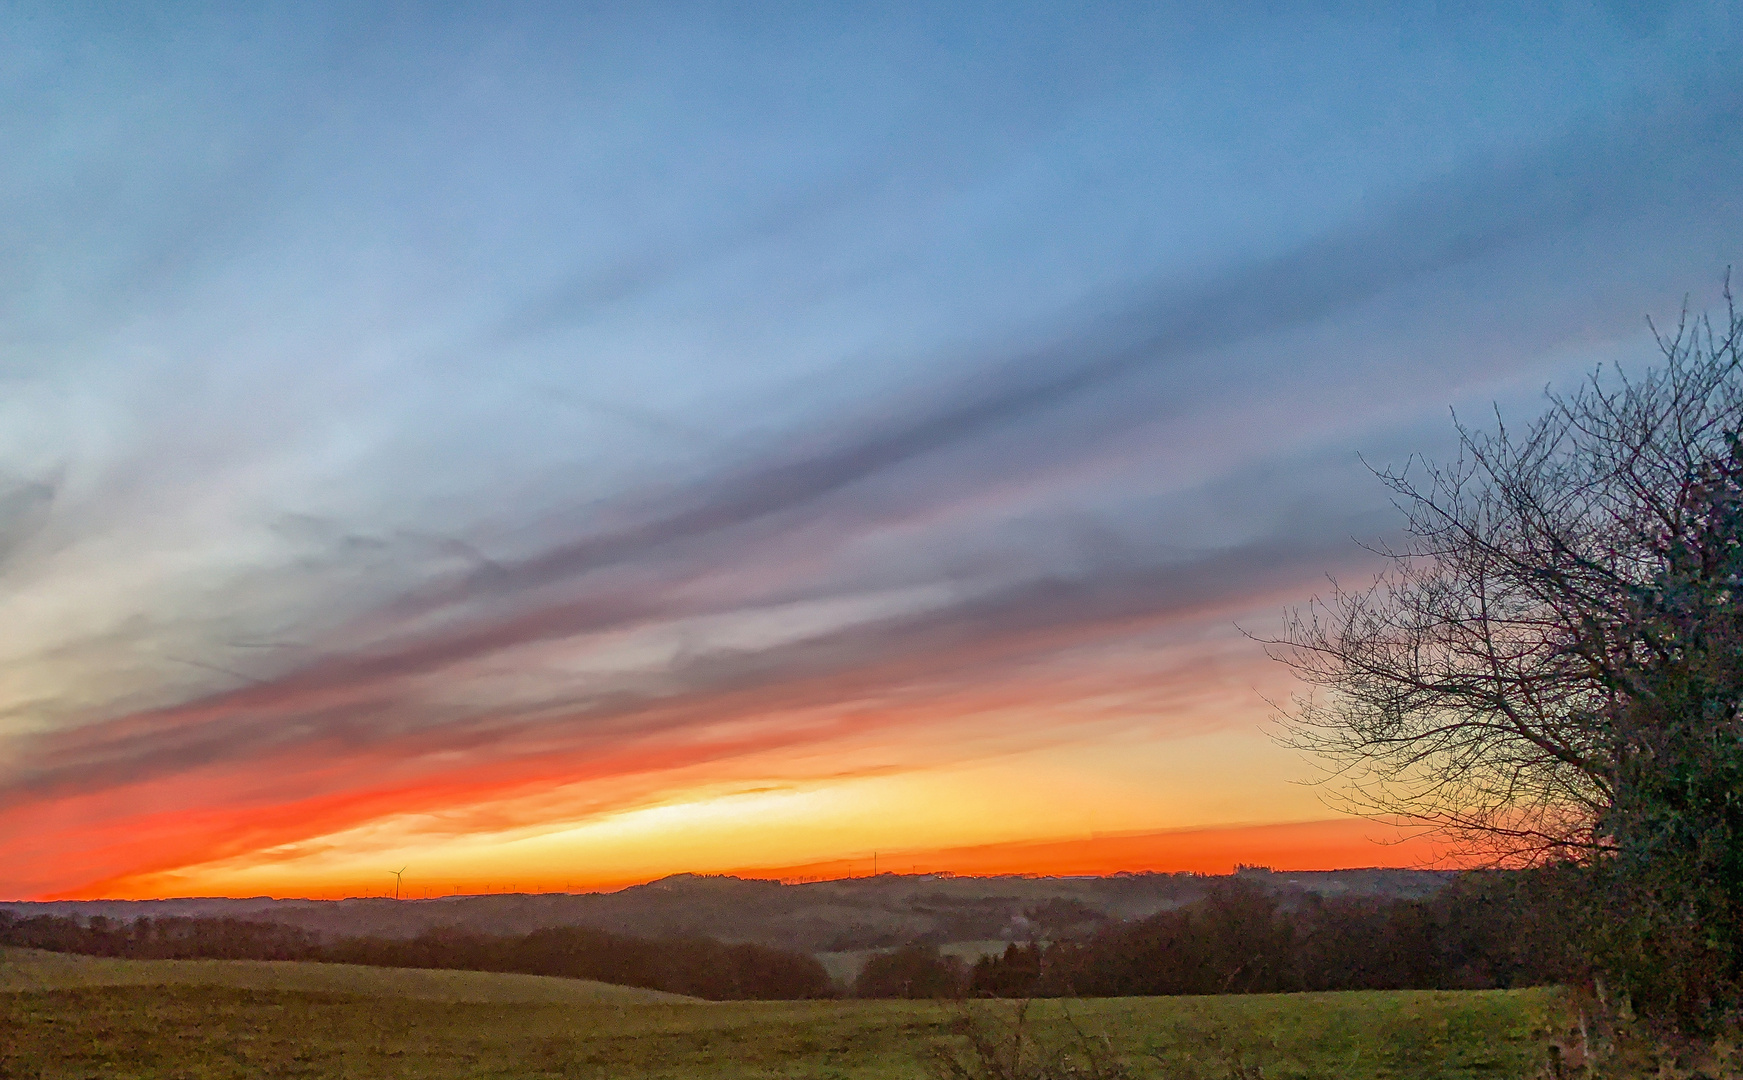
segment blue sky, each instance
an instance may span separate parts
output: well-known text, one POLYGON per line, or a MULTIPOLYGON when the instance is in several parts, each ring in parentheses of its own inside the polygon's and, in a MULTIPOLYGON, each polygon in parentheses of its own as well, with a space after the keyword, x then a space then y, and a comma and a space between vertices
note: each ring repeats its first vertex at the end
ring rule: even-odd
MULTIPOLYGON (((437 852, 493 828, 566 829, 739 786, 823 788, 831 777, 978 767, 1016 754, 1044 779, 1047 760, 1072 761, 1061 791, 1130 756, 1216 779, 1222 802, 1127 800, 1095 822, 1126 829, 1311 817, 1258 728, 1277 677, 1233 625, 1261 626, 1332 572, 1365 573, 1359 539, 1383 537, 1395 522, 1364 465, 1448 448, 1448 408, 1528 417, 1544 384, 1652 355, 1644 319, 1711 305, 1743 242, 1743 24, 1735 4, 1500 7, 1033 5, 258 7, 172 5, 138 16, 61 4, 0 8, 0 528, 0 812, 54 821, 59 866, 15 850, 24 893, 217 882, 266 850, 437 852), (929 718, 867 745, 796 719, 795 709, 895 715, 913 707, 929 718), (425 795, 408 814, 466 809, 470 826, 432 831, 372 802, 385 762, 425 795), (1035 681, 986 731, 957 697, 1006 678, 1035 681), (141 784, 174 840, 149 859, 114 845, 139 823, 141 784), (722 750, 699 733, 729 714, 774 732, 722 750), (631 744, 677 755, 594 770, 631 744), (309 799, 352 807, 295 827, 309 799), (1213 729, 1239 735, 1202 750, 1181 742, 1213 729)), ((827 843, 932 845, 1032 838, 981 825, 877 840, 873 805, 827 843)), ((736 866, 818 855, 767 824, 736 866)), ((304 852, 266 889, 345 876, 304 852)))

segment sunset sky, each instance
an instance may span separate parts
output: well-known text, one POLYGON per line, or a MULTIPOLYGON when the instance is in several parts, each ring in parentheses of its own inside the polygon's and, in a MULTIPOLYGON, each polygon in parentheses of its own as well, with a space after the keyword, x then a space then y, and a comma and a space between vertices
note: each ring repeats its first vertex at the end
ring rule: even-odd
POLYGON ((1398 518, 1368 469, 1450 450, 1452 419, 1531 418, 1545 386, 1654 355, 1647 321, 1718 305, 1727 265, 1743 261, 1743 10, 1734 3, 1611 3, 1554 5, 964 4, 140 5, 16 4, 0 13, 0 898, 380 894, 403 865, 410 893, 609 888, 683 871, 829 877, 880 870, 1048 873, 1424 864, 1441 849, 1334 810, 1316 768, 1269 734, 1292 680, 1254 641, 1327 581, 1365 579, 1398 518))

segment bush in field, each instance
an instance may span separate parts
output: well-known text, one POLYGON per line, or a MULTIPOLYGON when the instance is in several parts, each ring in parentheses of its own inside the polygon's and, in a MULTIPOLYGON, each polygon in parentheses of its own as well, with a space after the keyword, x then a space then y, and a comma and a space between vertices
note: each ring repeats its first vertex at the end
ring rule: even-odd
POLYGON ((917 944, 874 955, 869 958, 855 981, 853 989, 855 996, 866 998, 951 998, 961 996, 967 984, 967 967, 959 957, 940 953, 938 946, 917 944))

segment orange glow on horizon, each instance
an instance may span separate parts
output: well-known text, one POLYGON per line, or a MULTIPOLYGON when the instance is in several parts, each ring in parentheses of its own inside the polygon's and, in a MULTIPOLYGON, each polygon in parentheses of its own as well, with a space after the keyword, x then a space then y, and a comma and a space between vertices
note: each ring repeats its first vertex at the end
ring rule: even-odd
MULTIPOLYGON (((1218 642, 1188 643, 1158 669, 1152 647, 1139 641, 1063 663, 1032 656, 979 677, 905 687, 906 661, 874 678, 867 672, 655 703, 618 722, 502 726, 500 735, 454 753, 409 734, 349 748, 329 741, 290 743, 267 758, 215 762, 85 790, 52 788, 0 810, 0 848, 19 898, 376 894, 375 861, 422 866, 417 892, 618 887, 678 872, 823 863, 837 853, 898 846, 919 851, 967 849, 1071 832, 1112 834, 1237 820, 1257 804, 1274 820, 1310 819, 1317 808, 1288 781, 1300 776, 1254 728, 1251 672, 1228 663, 1218 642), (740 791, 838 788, 823 829, 809 813, 714 821, 701 834, 677 819, 632 843, 610 839, 606 857, 580 840, 562 850, 525 839, 554 832, 597 832, 606 819, 740 791)), ((202 708, 116 723, 115 739, 188 721, 197 729, 202 708)), ((1045 859, 1021 872, 1059 872, 1045 859)))
MULTIPOLYGON (((1188 872, 1227 875, 1244 863, 1284 872, 1364 868, 1461 869, 1479 864, 1456 857, 1443 840, 1365 819, 1339 818, 1278 824, 1238 825, 934 848, 895 849, 846 858, 779 866, 746 866, 707 870, 707 874, 778 880, 791 884, 869 877, 873 874, 1059 877, 1188 872)), ((574 874, 510 873, 472 880, 407 884, 401 896, 409 900, 467 895, 608 892, 645 883, 667 875, 596 879, 574 874)), ((279 894, 282 898, 333 899, 393 895, 392 879, 374 888, 343 887, 279 894)), ((158 899, 164 894, 147 891, 131 895, 120 892, 55 899, 158 899)), ((261 895, 219 892, 205 895, 261 895)))
POLYGON ((1428 836, 1361 819, 1341 818, 1315 821, 1100 835, 1064 840, 1021 841, 932 850, 894 850, 859 859, 770 868, 745 868, 731 872, 739 876, 777 878, 785 881, 838 879, 878 872, 902 874, 946 873, 964 876, 1106 876, 1121 873, 1166 872, 1231 873, 1239 865, 1259 865, 1281 872, 1362 868, 1419 868, 1456 869, 1468 865, 1452 855, 1446 844, 1428 836))

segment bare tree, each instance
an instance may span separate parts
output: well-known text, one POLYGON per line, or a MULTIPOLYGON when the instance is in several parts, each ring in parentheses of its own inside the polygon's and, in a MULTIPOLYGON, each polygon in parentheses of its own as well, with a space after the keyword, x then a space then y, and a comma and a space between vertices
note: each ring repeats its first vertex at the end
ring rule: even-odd
POLYGON ((1284 740, 1333 761, 1354 809, 1430 825, 1504 864, 1601 857, 1639 841, 1681 775, 1725 788, 1721 756, 1737 757, 1743 685, 1743 499, 1743 323, 1726 284, 1727 322, 1684 316, 1671 335, 1656 331, 1663 363, 1637 378, 1600 369, 1571 394, 1547 393, 1548 410, 1525 430, 1459 428, 1460 452, 1450 464, 1413 459, 1403 468, 1379 473, 1405 518, 1405 543, 1382 551, 1390 568, 1367 589, 1341 588, 1291 614, 1270 651, 1310 685, 1284 716, 1284 740))

